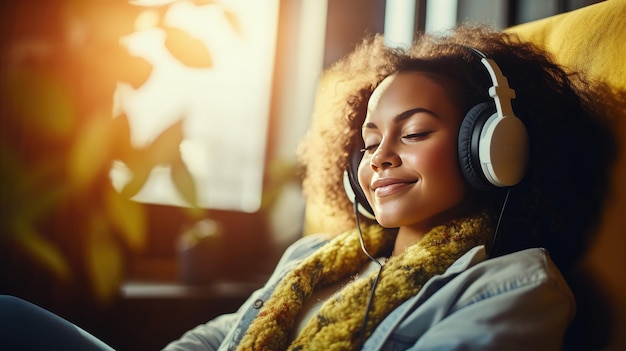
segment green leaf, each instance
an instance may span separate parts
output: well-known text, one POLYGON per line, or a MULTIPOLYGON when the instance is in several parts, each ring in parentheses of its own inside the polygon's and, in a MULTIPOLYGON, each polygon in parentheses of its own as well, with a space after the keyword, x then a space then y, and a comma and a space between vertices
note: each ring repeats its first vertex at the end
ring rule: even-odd
POLYGON ((78 135, 70 151, 68 163, 68 173, 70 177, 70 181, 78 188, 84 188, 93 182, 102 172, 106 172, 108 167, 110 167, 112 143, 111 137, 113 120, 106 113, 105 116, 96 116, 88 120, 78 135))
POLYGON ((228 10, 224 10, 224 15, 229 23, 233 29, 238 35, 243 36, 243 30, 237 17, 232 11, 228 10))
POLYGON ((33 261, 39 263, 41 267, 46 268, 58 278, 62 280, 69 280, 71 276, 71 271, 69 266, 59 249, 40 235, 29 223, 23 222, 15 223, 14 229, 15 231, 15 242, 24 249, 27 255, 31 257, 33 261))
POLYGON ((119 194, 114 189, 110 188, 106 190, 107 209, 108 217, 113 225, 118 228, 125 243, 133 250, 140 250, 145 246, 147 234, 147 217, 145 209, 143 205, 125 198, 119 194))
POLYGON ((166 32, 165 46, 173 56, 183 64, 189 67, 196 68, 209 68, 213 66, 211 54, 203 42, 197 38, 182 30, 177 28, 167 26, 162 29, 166 32))
POLYGON ((143 58, 136 56, 127 55, 122 57, 120 60, 120 64, 115 67, 118 73, 118 78, 120 81, 129 83, 134 89, 138 89, 145 83, 152 73, 153 67, 148 61, 143 58))
POLYGON ((139 153, 136 158, 135 158, 127 165, 131 171, 132 175, 131 179, 124 187, 121 192, 121 195, 127 198, 131 198, 135 195, 142 189, 150 175, 151 171, 154 166, 147 158, 141 156, 139 153))
POLYGON ((135 151, 131 144, 131 136, 130 125, 126 114, 122 113, 122 114, 112 119, 111 131, 112 147, 112 158, 120 160, 128 163, 129 158, 135 151))
POLYGON ((197 193, 196 189, 195 182, 189 170, 184 162, 180 159, 171 165, 171 172, 172 180, 177 190, 184 200, 194 207, 198 207, 197 198, 197 193))
POLYGON ((153 166, 160 165, 168 165, 173 163, 180 158, 180 145, 184 139, 183 126, 183 120, 181 117, 177 122, 170 126, 158 135, 150 145, 146 148, 146 152, 149 159, 153 166))
POLYGON ((105 218, 100 213, 91 213, 90 216, 86 235, 88 240, 86 241, 87 267, 94 294, 100 301, 107 302, 113 300, 117 293, 122 280, 123 272, 123 258, 121 247, 115 242, 114 238, 111 234, 105 218))
POLYGON ((182 128, 183 120, 181 119, 172 125, 159 134, 150 145, 142 149, 132 149, 124 161, 132 173, 132 177, 130 181, 122 190, 122 195, 129 198, 135 195, 141 190, 148 179, 152 170, 157 166, 162 165, 172 165, 180 159, 180 145, 184 137, 182 128))

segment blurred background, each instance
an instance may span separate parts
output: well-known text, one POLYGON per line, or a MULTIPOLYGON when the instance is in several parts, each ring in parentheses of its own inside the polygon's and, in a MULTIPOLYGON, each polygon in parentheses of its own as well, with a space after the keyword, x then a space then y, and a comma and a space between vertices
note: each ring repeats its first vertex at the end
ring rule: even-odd
POLYGON ((0 293, 19 296, 63 316, 120 350, 153 350, 180 336, 183 332, 222 313, 234 311, 248 295, 267 279, 283 250, 306 231, 296 149, 307 128, 314 107, 318 82, 324 69, 352 50, 366 33, 383 33, 390 46, 407 46, 416 31, 443 31, 461 22, 484 23, 501 29, 583 7, 599 1, 569 0, 153 0, 26 0, 0 2, 0 293))

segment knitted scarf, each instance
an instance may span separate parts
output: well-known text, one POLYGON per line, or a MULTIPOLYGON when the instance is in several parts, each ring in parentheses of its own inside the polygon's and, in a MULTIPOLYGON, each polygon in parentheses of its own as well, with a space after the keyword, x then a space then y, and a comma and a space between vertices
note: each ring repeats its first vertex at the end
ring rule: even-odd
MULTIPOLYGON (((357 229, 339 235, 308 257, 295 269, 283 278, 248 329, 238 346, 239 351, 300 350, 355 350, 358 346, 359 334, 371 288, 377 272, 349 283, 325 302, 316 315, 308 323, 297 338, 289 345, 289 334, 303 305, 315 289, 334 283, 357 272, 369 260, 361 250, 357 229)), ((416 294, 431 277, 443 273, 450 265, 474 246, 487 244, 492 235, 491 219, 486 213, 446 223, 434 228, 415 244, 407 248, 405 252, 391 257, 383 267, 366 325, 365 336, 369 337, 375 328, 388 314, 405 301, 416 294)), ((378 255, 392 244, 396 237, 378 226, 363 227, 364 242, 369 251, 378 255)))

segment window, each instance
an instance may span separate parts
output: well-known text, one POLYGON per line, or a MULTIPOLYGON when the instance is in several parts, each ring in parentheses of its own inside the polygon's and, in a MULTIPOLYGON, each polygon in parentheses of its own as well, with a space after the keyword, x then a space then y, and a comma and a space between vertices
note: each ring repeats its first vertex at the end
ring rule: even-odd
MULTIPOLYGON (((147 147, 169 127, 179 122, 184 138, 179 145, 180 157, 194 182, 199 207, 252 212, 259 208, 261 200, 278 20, 278 0, 255 2, 226 0, 206 2, 149 0, 141 0, 134 3, 147 6, 136 22, 137 31, 123 40, 133 55, 142 57, 153 66, 149 79, 137 90, 127 84, 119 84, 116 96, 117 109, 128 118, 132 145, 139 149, 147 147), (208 62, 202 62, 196 66, 183 63, 166 44, 172 35, 206 46, 208 62)), ((172 180, 173 165, 154 161, 147 180, 133 198, 139 202, 188 206, 172 180)), ((129 165, 119 161, 114 164, 110 176, 115 187, 121 191, 134 175, 129 165)))

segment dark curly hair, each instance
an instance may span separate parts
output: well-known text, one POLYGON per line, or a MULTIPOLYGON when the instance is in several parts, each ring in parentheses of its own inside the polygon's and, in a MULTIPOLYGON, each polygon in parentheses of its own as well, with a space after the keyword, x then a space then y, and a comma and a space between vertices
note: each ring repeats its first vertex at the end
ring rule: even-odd
MULTIPOLYGON (((511 34, 493 31, 484 27, 460 27, 445 35, 420 35, 409 49, 388 48, 380 35, 368 36, 354 51, 327 71, 324 84, 326 100, 318 107, 308 134, 302 143, 299 154, 305 170, 303 186, 306 197, 323 196, 324 205, 333 210, 329 213, 336 218, 337 233, 354 226, 353 208, 344 193, 342 179, 350 150, 362 142, 360 132, 370 94, 384 78, 396 72, 416 70, 432 73, 449 79, 458 84, 462 93, 454 98, 467 110, 478 103, 492 100, 488 94, 491 81, 484 67, 467 48, 472 47, 481 51, 498 64, 517 95, 512 102, 514 112, 526 124, 530 141, 529 167, 524 179, 512 189, 500 229, 500 235, 497 255, 532 247, 546 247, 561 270, 565 269, 582 255, 590 234, 598 222, 608 191, 610 167, 615 156, 616 143, 609 127, 603 98, 611 95, 601 82, 588 83, 580 74, 566 71, 552 61, 547 53, 511 34)), ((484 193, 478 206, 486 208, 497 217, 502 207, 503 190, 484 193)))

